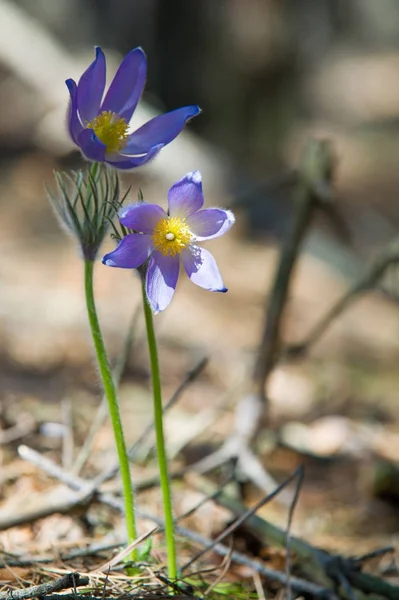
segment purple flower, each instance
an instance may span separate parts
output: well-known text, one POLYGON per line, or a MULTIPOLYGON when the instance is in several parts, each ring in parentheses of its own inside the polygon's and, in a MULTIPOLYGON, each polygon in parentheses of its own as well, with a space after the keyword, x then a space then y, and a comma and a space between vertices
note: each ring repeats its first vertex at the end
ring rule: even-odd
POLYGON ((103 263, 108 266, 132 269, 139 267, 148 261, 146 269, 146 291, 149 302, 154 312, 162 311, 169 305, 175 291, 179 275, 181 258, 186 272, 192 282, 209 291, 227 292, 224 285, 215 260, 210 252, 198 246, 197 242, 205 241, 219 237, 228 231, 235 221, 234 216, 230 211, 217 208, 202 209, 204 200, 200 173, 196 171, 189 173, 171 187, 168 193, 168 214, 158 205, 141 202, 122 208, 119 214, 120 224, 137 232, 126 235, 119 243, 116 249, 104 256, 103 263))
POLYGON ((68 122, 70 136, 89 160, 99 162, 106 162, 118 169, 130 169, 146 163, 179 134, 188 120, 200 113, 199 106, 187 106, 156 117, 132 133, 129 133, 129 123, 138 103, 143 90, 146 78, 146 56, 141 48, 132 49, 124 58, 104 98, 106 71, 105 57, 101 49, 97 46, 95 60, 82 75, 77 85, 73 79, 66 80, 70 95, 68 122))

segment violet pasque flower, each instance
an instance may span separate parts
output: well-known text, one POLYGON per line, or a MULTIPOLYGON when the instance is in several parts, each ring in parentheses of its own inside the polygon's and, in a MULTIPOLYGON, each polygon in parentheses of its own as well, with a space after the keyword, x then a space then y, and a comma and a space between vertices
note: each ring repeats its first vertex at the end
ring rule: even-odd
POLYGON ((180 133, 188 120, 200 113, 199 106, 187 106, 156 117, 132 133, 129 133, 129 123, 138 103, 145 84, 147 67, 145 54, 141 48, 132 49, 123 59, 103 100, 106 77, 106 60, 101 48, 97 47, 95 60, 82 75, 77 85, 73 79, 66 80, 70 95, 70 102, 68 120, 69 133, 73 141, 78 145, 85 157, 92 161, 106 162, 118 169, 130 169, 145 164, 180 133))
POLYGON ((120 224, 136 232, 127 235, 121 240, 115 250, 104 256, 103 263, 108 266, 132 269, 137 268, 146 263, 146 293, 153 312, 163 311, 169 304, 175 291, 179 275, 181 258, 185 271, 192 282, 209 291, 227 292, 224 285, 215 260, 210 252, 198 246, 196 242, 202 242, 219 237, 228 231, 235 221, 232 211, 216 208, 202 209, 204 200, 200 173, 196 171, 189 173, 171 187, 168 193, 168 214, 158 205, 141 202, 122 208, 119 213, 120 224))

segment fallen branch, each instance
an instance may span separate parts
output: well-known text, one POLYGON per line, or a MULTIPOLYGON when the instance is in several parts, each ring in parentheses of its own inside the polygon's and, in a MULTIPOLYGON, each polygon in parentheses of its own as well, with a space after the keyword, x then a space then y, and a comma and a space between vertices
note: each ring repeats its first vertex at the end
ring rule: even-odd
MULTIPOLYGON (((250 446, 267 419, 267 399, 265 391, 268 378, 279 358, 282 344, 281 335, 282 321, 288 298, 291 280, 304 239, 312 222, 315 211, 328 205, 331 215, 332 197, 331 184, 335 163, 330 144, 326 141, 310 140, 305 147, 301 163, 296 173, 296 197, 290 231, 283 244, 271 292, 267 299, 263 331, 254 367, 250 386, 251 392, 243 397, 237 404, 234 431, 219 450, 190 467, 201 474, 217 467, 231 459, 236 460, 238 470, 259 488, 269 493, 278 485, 266 471, 261 463, 252 451, 250 446)), ((280 499, 283 504, 289 505, 289 499, 286 494, 282 494, 280 499)))
MULTIPOLYGON (((264 497, 253 507, 247 510, 235 519, 237 520, 232 523, 212 541, 211 545, 206 547, 198 553, 185 564, 181 569, 181 572, 185 570, 200 558, 204 554, 213 548, 218 543, 224 540, 228 536, 232 534, 263 506, 275 498, 290 482, 301 474, 303 469, 302 467, 299 467, 287 478, 271 493, 264 497)), ((215 499, 220 495, 217 490, 211 497, 215 499)))
MULTIPOLYGON (((390 600, 399 600, 399 586, 394 586, 380 578, 360 571, 359 561, 355 558, 347 558, 332 554, 320 548, 315 547, 298 537, 290 536, 290 548, 294 553, 303 573, 317 583, 329 589, 335 589, 342 573, 355 590, 367 594, 376 593, 390 600)), ((286 548, 286 532, 278 527, 256 515, 252 515, 245 522, 247 529, 267 544, 271 543, 282 548, 286 548)), ((215 501, 222 506, 230 510, 234 515, 239 516, 245 514, 248 509, 237 500, 221 492, 215 497, 215 501)), ((210 494, 217 488, 205 478, 198 478, 198 489, 204 493, 210 494)), ((346 598, 345 593, 340 596, 346 598)))
POLYGON ((266 405, 265 385, 278 357, 281 341, 281 329, 282 319, 287 302, 292 274, 296 265, 303 241, 311 224, 316 210, 325 205, 331 205, 332 196, 331 184, 335 163, 330 143, 326 141, 311 140, 306 144, 298 174, 297 188, 291 229, 287 236, 282 249, 272 289, 267 301, 264 329, 255 364, 252 380, 254 392, 266 405))
MULTIPOLYGON (((29 449, 29 452, 23 451, 24 458, 35 464, 41 468, 47 473, 65 483, 74 490, 82 490, 87 489, 90 484, 86 480, 63 473, 63 470, 57 465, 48 459, 41 461, 40 456, 36 451, 29 449)), ((244 555, 236 551, 232 552, 228 547, 218 542, 213 548, 214 552, 221 556, 231 555, 231 559, 238 563, 251 568, 257 572, 273 581, 286 585, 288 581, 286 574, 267 567, 259 562, 249 559, 244 555)), ((299 592, 320 596, 334 600, 338 597, 325 587, 293 577, 290 577, 289 583, 291 588, 299 592)), ((181 526, 176 526, 175 530, 177 534, 205 547, 208 547, 213 544, 212 540, 181 526)), ((124 510, 123 502, 111 494, 99 492, 96 496, 97 500, 117 510, 123 514, 124 510)), ((164 521, 160 518, 150 514, 137 511, 138 516, 150 520, 162 528, 164 527, 164 521)), ((292 538, 291 537, 290 542, 292 548, 292 538)), ((284 537, 286 532, 281 532, 284 537)))
POLYGON ((399 238, 395 238, 384 248, 367 271, 338 301, 322 318, 314 327, 311 332, 303 342, 288 346, 282 353, 289 356, 300 356, 307 352, 313 344, 317 342, 336 318, 340 316, 360 295, 369 292, 375 288, 386 272, 393 265, 399 263, 399 238))
MULTIPOLYGON (((295 554, 302 571, 311 581, 293 577, 265 566, 261 563, 237 552, 218 542, 212 549, 221 556, 231 556, 231 560, 251 568, 269 579, 290 587, 294 591, 334 600, 341 598, 348 600, 348 595, 339 583, 343 576, 356 591, 357 598, 363 598, 363 594, 376 593, 390 600, 399 600, 399 588, 377 577, 360 572, 358 562, 352 558, 347 559, 318 548, 295 536, 290 536, 289 541, 290 548, 295 554), (338 588, 339 592, 334 591, 338 588)), ((252 515, 245 520, 246 526, 267 543, 272 542, 276 545, 285 548, 287 543, 287 532, 256 515, 252 515)), ((74 489, 82 491, 87 490, 91 483, 79 478, 73 478, 69 473, 65 478, 62 474, 62 469, 54 463, 49 467, 51 461, 47 460, 40 463, 44 470, 64 482, 74 489)), ((235 499, 222 493, 215 496, 217 503, 228 508, 237 518, 249 510, 235 499)), ((212 545, 212 540, 181 526, 176 526, 176 534, 184 537, 205 547, 212 545)), ((123 502, 111 494, 99 492, 96 496, 97 500, 123 513, 124 509, 123 502)), ((153 515, 138 510, 138 516, 150 520, 163 529, 165 521, 153 515)), ((204 479, 200 489, 209 495, 215 494, 215 487, 204 479)), ((37 453, 31 450, 32 456, 37 453)))
POLYGON ((82 577, 77 573, 70 573, 56 580, 46 583, 19 590, 11 589, 5 592, 0 592, 0 600, 22 600, 32 598, 44 597, 49 594, 70 588, 75 588, 89 584, 89 577, 82 577))

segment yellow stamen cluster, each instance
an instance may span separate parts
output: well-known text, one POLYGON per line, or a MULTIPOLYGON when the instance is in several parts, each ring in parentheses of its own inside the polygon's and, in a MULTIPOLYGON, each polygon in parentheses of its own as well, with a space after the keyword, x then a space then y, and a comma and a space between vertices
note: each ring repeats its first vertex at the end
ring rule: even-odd
POLYGON ((104 111, 87 124, 87 128, 91 128, 99 139, 106 147, 106 151, 109 153, 118 152, 122 150, 127 143, 128 129, 128 125, 125 119, 110 111, 104 111))
POLYGON ((165 256, 169 255, 174 256, 181 253, 181 251, 189 245, 193 237, 186 223, 184 218, 174 217, 169 217, 158 222, 152 233, 152 239, 156 250, 165 256))

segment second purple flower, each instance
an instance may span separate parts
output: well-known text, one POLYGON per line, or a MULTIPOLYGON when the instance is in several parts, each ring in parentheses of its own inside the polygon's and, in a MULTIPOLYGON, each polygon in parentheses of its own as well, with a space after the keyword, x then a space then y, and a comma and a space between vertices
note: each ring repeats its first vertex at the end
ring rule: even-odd
POLYGON ((118 169, 130 169, 145 164, 182 131, 187 121, 200 113, 199 106, 187 106, 156 117, 132 133, 129 130, 129 123, 139 101, 145 84, 147 67, 146 56, 141 48, 134 49, 125 56, 104 98, 106 75, 106 61, 101 48, 97 47, 95 59, 83 74, 77 84, 72 78, 65 81, 70 93, 70 102, 68 118, 69 133, 74 143, 78 145, 85 157, 92 161, 106 162, 118 169))
POLYGON ((185 271, 192 282, 209 291, 226 292, 217 264, 211 253, 196 244, 219 237, 228 231, 235 221, 232 211, 216 208, 202 209, 204 200, 200 173, 196 171, 188 174, 171 187, 168 194, 168 214, 160 206, 143 202, 136 203, 121 209, 119 216, 121 224, 137 233, 130 233, 120 241, 116 249, 104 256, 103 263, 108 266, 132 269, 140 267, 148 260, 146 268, 146 291, 149 302, 154 312, 162 311, 169 305, 175 291, 179 275, 181 258, 185 271))

